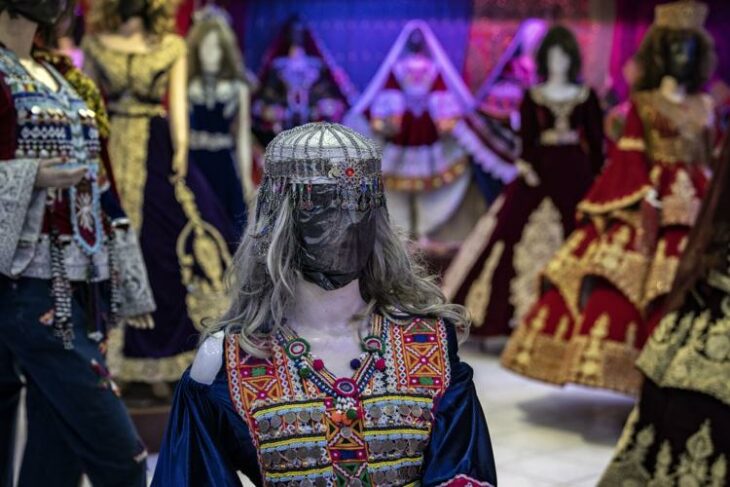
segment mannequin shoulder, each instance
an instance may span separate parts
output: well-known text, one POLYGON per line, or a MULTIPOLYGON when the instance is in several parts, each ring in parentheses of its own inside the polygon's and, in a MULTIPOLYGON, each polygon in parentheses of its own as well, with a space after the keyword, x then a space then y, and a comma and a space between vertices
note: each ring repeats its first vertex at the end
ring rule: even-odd
POLYGON ((197 382, 202 384, 209 385, 213 383, 222 365, 223 357, 224 333, 220 331, 210 336, 202 343, 198 349, 190 371, 190 377, 197 382))

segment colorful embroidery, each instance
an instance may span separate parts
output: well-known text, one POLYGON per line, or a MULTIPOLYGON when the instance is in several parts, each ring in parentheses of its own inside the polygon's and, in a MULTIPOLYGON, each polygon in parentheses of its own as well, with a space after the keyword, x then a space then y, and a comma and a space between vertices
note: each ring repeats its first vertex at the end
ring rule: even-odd
POLYGON ((258 451, 260 468, 266 485, 283 485, 294 482, 318 486, 340 486, 417 485, 434 418, 434 404, 448 386, 450 379, 446 330, 444 322, 417 318, 398 325, 380 316, 372 319, 372 333, 363 339, 364 353, 352 378, 336 378, 308 354, 308 344, 285 329, 273 345, 270 359, 258 359, 242 353, 235 335, 227 336, 225 353, 230 395, 235 408, 248 425, 258 451))

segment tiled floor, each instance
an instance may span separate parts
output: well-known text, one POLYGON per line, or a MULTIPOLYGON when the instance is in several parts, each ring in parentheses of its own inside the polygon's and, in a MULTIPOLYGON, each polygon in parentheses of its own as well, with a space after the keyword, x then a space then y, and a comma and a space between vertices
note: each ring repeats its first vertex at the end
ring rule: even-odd
MULTIPOLYGON (((466 345, 460 355, 474 368, 476 387, 488 420, 495 454, 500 487, 594 487, 610 457, 632 405, 632 400, 615 394, 576 387, 559 388, 527 380, 506 371, 498 365, 499 344, 495 344, 482 353, 475 347, 466 345)), ((149 459, 150 473, 154 470, 155 457, 149 459)))
POLYGON ((610 457, 633 403, 629 398, 611 393, 576 387, 561 388, 525 379, 501 368, 498 362, 499 346, 489 346, 486 352, 477 351, 475 347, 465 346, 461 353, 462 358, 474 367, 476 387, 487 417, 496 458, 499 487, 595 486, 610 457))

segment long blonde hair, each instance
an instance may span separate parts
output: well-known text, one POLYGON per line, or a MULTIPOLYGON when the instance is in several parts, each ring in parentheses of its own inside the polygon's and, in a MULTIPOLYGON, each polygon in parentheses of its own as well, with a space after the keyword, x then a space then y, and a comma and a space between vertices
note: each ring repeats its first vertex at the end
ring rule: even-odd
MULTIPOLYGON (((267 355, 266 338, 277 331, 283 321, 286 310, 293 301, 296 281, 302 275, 295 265, 298 246, 295 230, 294 203, 291 198, 285 198, 276 216, 272 231, 271 242, 263 259, 257 252, 256 237, 248 230, 235 256, 233 264, 228 272, 231 306, 220 320, 207 323, 203 339, 211 334, 222 330, 228 333, 240 333, 240 345, 247 353, 262 357, 267 355)), ((426 276, 425 270, 406 249, 404 242, 391 227, 386 208, 376 208, 376 234, 374 250, 360 279, 361 294, 368 303, 368 313, 374 311, 391 318, 399 312, 414 316, 442 318, 456 326, 463 337, 468 333, 469 322, 464 306, 448 304, 434 278, 426 276)), ((262 194, 258 195, 258 206, 262 201, 262 194)))

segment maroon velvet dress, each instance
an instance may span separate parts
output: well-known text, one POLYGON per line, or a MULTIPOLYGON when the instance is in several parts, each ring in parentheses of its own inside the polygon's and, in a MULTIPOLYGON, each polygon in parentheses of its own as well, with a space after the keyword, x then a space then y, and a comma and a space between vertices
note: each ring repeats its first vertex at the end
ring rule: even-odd
POLYGON ((557 102, 547 100, 538 86, 526 92, 521 108, 522 158, 517 162, 523 175, 507 186, 503 194, 477 224, 444 276, 443 291, 452 301, 466 306, 473 320, 472 334, 482 336, 505 335, 529 308, 538 295, 538 274, 574 227, 576 207, 603 163, 603 141, 602 114, 595 92, 583 85, 574 99, 557 102))

